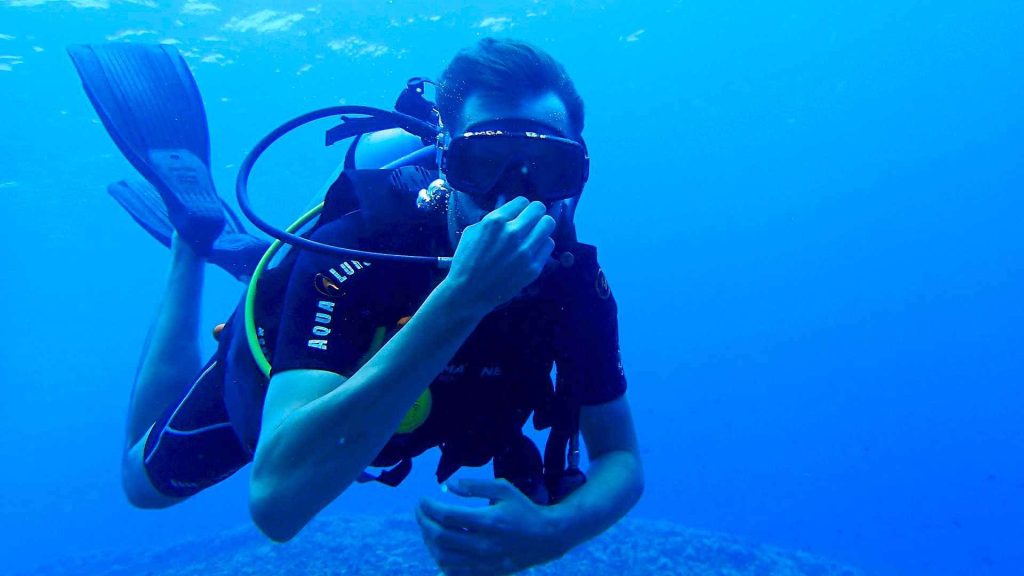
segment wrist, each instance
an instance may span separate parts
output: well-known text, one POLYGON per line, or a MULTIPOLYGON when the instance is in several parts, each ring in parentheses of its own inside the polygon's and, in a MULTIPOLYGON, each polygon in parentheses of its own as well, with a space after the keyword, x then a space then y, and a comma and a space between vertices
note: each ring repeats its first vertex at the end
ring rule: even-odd
POLYGON ((472 297, 469 290, 461 281, 455 280, 450 276, 440 282, 431 295, 432 299, 437 298, 441 307, 446 311, 448 316, 458 321, 472 322, 474 324, 478 323, 492 310, 487 304, 472 297))
POLYGON ((576 535, 577 531, 574 527, 574 515, 564 502, 541 507, 544 518, 543 524, 545 528, 545 541, 551 544, 556 558, 561 558, 578 544, 576 535))

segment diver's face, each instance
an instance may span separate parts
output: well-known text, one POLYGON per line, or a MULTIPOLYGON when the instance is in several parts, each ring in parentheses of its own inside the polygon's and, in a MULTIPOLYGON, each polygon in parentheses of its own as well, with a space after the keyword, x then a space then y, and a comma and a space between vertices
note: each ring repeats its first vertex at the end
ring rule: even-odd
MULTIPOLYGON (((477 124, 507 121, 513 130, 516 123, 529 122, 544 124, 560 132, 559 136, 570 137, 570 126, 565 103, 553 92, 548 92, 535 98, 522 101, 509 101, 472 94, 466 101, 461 119, 453 125, 447 127, 451 134, 460 134, 477 124)), ((448 230, 452 248, 456 247, 464 229, 482 219, 486 214, 519 195, 513 183, 498 183, 495 196, 484 199, 452 189, 448 206, 448 230)), ((557 220, 565 205, 559 201, 548 205, 548 214, 557 220)))

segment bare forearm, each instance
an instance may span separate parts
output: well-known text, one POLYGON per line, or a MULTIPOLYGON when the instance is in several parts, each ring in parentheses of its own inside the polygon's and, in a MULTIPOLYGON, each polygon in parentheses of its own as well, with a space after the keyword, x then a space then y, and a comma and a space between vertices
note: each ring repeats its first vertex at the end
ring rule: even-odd
POLYGON ((550 508, 556 535, 562 539, 564 552, 604 532, 624 516, 636 503, 642 494, 644 481, 641 461, 635 453, 627 451, 615 451, 603 455, 591 461, 587 482, 564 500, 550 508))
POLYGON ((257 455, 254 478, 257 506, 272 517, 260 525, 272 537, 281 540, 290 538, 318 512, 346 489, 387 443, 409 408, 443 368, 477 325, 485 313, 458 303, 456 287, 442 283, 432 293, 404 327, 343 385, 291 413, 272 434, 263 436, 257 455))

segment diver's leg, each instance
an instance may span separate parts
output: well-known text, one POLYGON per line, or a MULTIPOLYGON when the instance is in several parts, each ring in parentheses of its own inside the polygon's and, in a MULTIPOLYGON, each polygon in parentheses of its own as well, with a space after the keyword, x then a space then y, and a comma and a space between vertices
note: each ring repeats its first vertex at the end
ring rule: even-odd
POLYGON ((179 502, 227 478, 252 460, 252 449, 238 437, 226 406, 224 392, 228 377, 227 352, 224 343, 196 374, 177 399, 165 408, 139 441, 126 451, 122 464, 123 487, 130 502, 139 508, 164 508, 179 502))
POLYGON ((184 500, 184 497, 173 497, 165 494, 156 489, 145 468, 145 451, 148 434, 125 452, 122 464, 122 483, 123 489, 130 502, 136 507, 148 509, 166 508, 184 500))
POLYGON ((201 292, 203 284, 205 261, 175 234, 172 243, 172 263, 164 296, 146 340, 130 398, 125 449, 126 454, 142 441, 153 424, 170 405, 179 399, 200 368, 200 356, 198 338, 201 292))

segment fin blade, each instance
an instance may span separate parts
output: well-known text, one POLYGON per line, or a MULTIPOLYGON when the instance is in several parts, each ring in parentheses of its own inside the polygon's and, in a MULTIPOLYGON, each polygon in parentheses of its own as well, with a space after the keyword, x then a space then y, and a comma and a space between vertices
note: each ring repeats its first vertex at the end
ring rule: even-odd
POLYGON ((133 219, 155 239, 166 247, 170 247, 174 230, 167 213, 167 209, 158 193, 148 182, 136 180, 123 180, 110 184, 107 188, 108 193, 124 208, 133 219))
POLYGON ((109 44, 70 46, 68 52, 80 76, 86 92, 109 134, 127 159, 155 188, 163 199, 171 222, 182 238, 204 257, 225 226, 225 217, 220 199, 215 191, 209 169, 210 152, 209 133, 205 110, 195 80, 183 58, 172 46, 113 43, 109 44))

